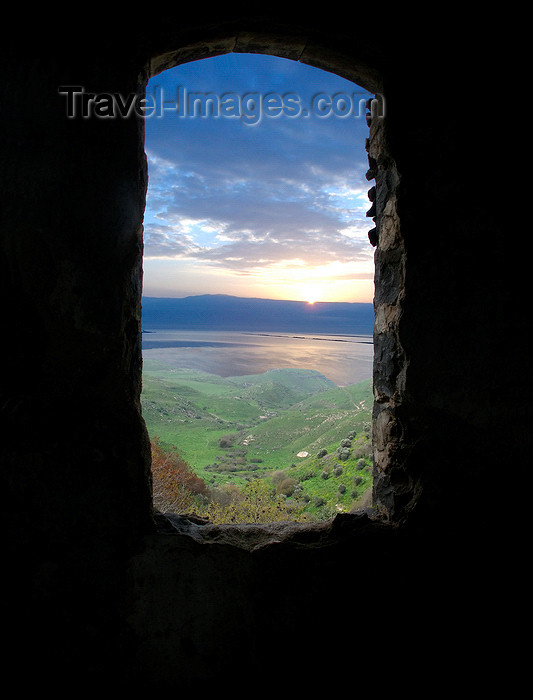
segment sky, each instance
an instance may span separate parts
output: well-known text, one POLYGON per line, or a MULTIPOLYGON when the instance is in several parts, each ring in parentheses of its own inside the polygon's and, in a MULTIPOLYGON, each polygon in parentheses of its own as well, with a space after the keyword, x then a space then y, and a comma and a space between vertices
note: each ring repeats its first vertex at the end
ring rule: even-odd
POLYGON ((367 154, 364 145, 368 132, 363 101, 372 96, 362 88, 338 76, 295 61, 257 54, 229 54, 187 63, 152 77, 146 90, 145 141, 149 180, 144 221, 144 296, 179 297, 206 293, 288 300, 370 302, 373 298, 374 251, 367 239, 373 223, 365 214, 370 209, 367 154), (219 112, 194 113, 191 92, 210 97, 219 112))

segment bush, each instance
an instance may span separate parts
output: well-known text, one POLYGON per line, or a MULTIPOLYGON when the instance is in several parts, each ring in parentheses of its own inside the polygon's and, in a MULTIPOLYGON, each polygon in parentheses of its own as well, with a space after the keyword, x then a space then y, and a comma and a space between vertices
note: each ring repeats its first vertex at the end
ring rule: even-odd
POLYGON ((372 451, 372 444, 370 440, 366 439, 353 445, 353 449, 354 457, 357 458, 367 457, 371 457, 372 451))
POLYGON ((297 480, 293 478, 285 478, 277 484, 276 489, 276 493, 280 495, 291 496, 293 493, 295 488, 298 484, 297 480))
POLYGON ((153 499, 154 507, 163 512, 186 513, 192 510, 197 496, 208 496, 207 484, 195 474, 189 464, 176 452, 167 452, 161 447, 156 437, 151 443, 151 464, 153 499))
POLYGON ((259 523, 265 523, 288 520, 299 521, 306 519, 300 510, 287 505, 283 497, 272 493, 266 482, 261 479, 255 479, 247 484, 242 491, 239 498, 227 505, 211 502, 205 512, 210 521, 216 524, 227 524, 238 523, 242 524, 259 523))
POLYGON ((232 484, 224 484, 218 487, 214 487, 210 492, 209 497, 212 503, 222 506, 227 506, 232 503, 242 500, 242 494, 238 487, 232 484))
POLYGON ((227 435, 220 438, 219 438, 218 442, 218 446, 224 449, 231 448, 234 444, 236 437, 235 435, 227 435))
POLYGON ((338 457, 341 461, 344 461, 348 459, 350 455, 350 449, 346 447, 342 447, 337 451, 338 457))
POLYGON ((291 493, 290 496, 294 499, 298 500, 303 498, 304 497, 304 493, 303 488, 300 483, 297 483, 291 493))

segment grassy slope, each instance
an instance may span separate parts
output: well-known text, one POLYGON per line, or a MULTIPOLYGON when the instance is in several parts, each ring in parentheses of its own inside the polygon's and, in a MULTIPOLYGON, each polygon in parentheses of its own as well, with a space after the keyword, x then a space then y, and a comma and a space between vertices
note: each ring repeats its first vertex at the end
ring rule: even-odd
POLYGON ((190 370, 174 370, 160 362, 145 362, 143 378, 143 413, 150 435, 159 437, 163 445, 175 447, 201 477, 213 485, 230 482, 241 484, 252 475, 268 477, 280 472, 299 481, 307 496, 311 511, 316 498, 325 498, 331 510, 337 503, 346 510, 372 484, 369 467, 367 430, 371 420, 372 392, 371 380, 340 388, 318 372, 302 370, 274 370, 261 375, 227 378, 190 370), (353 433, 357 434, 349 459, 342 462, 337 459, 335 452, 341 440, 353 433), (232 435, 232 446, 221 449, 219 439, 232 435), (329 454, 318 459, 318 452, 325 448, 329 454), (302 450, 309 453, 307 457, 297 457, 302 450), (337 490, 340 485, 346 489, 343 495, 337 490), (334 475, 341 467, 342 474, 334 475), (360 460, 366 456, 364 465, 360 460))
POLYGON ((294 462, 298 453, 302 451, 313 453, 339 442, 353 431, 361 432, 368 421, 372 402, 372 391, 371 380, 346 387, 326 390, 310 397, 280 412, 279 415, 255 427, 243 440, 248 443, 248 456, 262 458, 264 464, 273 467, 294 462))

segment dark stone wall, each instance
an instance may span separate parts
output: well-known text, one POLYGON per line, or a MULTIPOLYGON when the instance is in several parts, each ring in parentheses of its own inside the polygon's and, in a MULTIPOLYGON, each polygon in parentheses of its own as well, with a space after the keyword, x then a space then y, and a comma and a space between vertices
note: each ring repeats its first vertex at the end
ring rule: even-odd
POLYGON ((440 679, 467 670, 474 681, 483 673, 468 653, 474 645, 485 664, 493 650, 491 633, 502 610, 486 605, 487 596, 503 596, 502 577, 517 589, 519 582, 509 568, 510 542, 504 539, 511 485, 528 459, 530 412, 522 346, 528 318, 517 306, 520 257, 509 234, 509 209, 496 185, 506 175, 506 125, 492 98, 506 59, 503 39, 442 16, 438 25, 414 23, 405 14, 361 17, 361 23, 321 7, 319 12, 200 11, 187 17, 183 10, 143 19, 85 16, 67 29, 47 16, 12 33, 2 44, 0 194, 0 294, 4 335, 0 402, 2 426, 1 457, 5 575, 2 599, 9 673, 28 689, 131 688, 205 691, 224 686, 312 689, 318 673, 335 673, 335 687, 412 687, 412 669, 431 671, 440 679), (147 437, 139 407, 142 221, 146 180, 142 125, 138 120, 66 119, 60 85, 80 85, 95 92, 141 92, 149 75, 175 63, 231 50, 271 52, 332 70, 386 96, 386 121, 373 125, 369 145, 369 188, 375 186, 376 224, 375 509, 318 527, 231 530, 154 517, 151 506, 147 437), (454 634, 453 663, 443 640, 454 634))

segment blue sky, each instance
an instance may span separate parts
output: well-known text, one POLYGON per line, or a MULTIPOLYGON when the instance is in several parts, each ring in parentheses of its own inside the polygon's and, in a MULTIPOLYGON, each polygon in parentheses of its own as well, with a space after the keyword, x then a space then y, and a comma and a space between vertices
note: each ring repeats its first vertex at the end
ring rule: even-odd
POLYGON ((368 165, 364 142, 369 132, 360 102, 371 96, 362 88, 335 75, 290 60, 261 55, 229 54, 186 64, 153 76, 146 89, 154 107, 145 114, 145 149, 148 161, 149 182, 144 222, 144 296, 180 297, 204 293, 224 293, 238 296, 315 301, 373 301, 373 249, 368 243, 368 230, 374 225, 365 215, 370 206, 367 193, 371 184, 365 178, 368 165), (192 93, 211 94, 220 111, 201 115, 186 111, 183 95, 192 93), (182 96, 178 113, 175 102, 178 96, 182 96))

